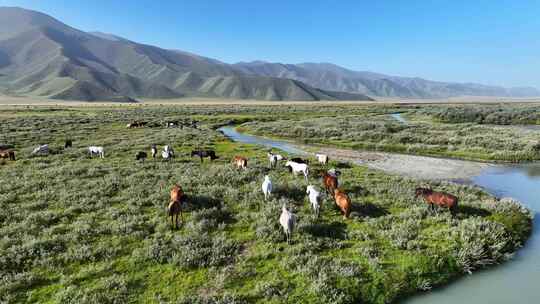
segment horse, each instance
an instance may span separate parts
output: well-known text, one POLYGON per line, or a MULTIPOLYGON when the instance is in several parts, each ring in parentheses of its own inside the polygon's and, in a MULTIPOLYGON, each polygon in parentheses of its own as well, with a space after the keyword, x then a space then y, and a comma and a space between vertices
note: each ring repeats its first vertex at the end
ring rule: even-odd
POLYGON ((342 214, 344 218, 345 219, 349 218, 352 206, 351 201, 349 197, 343 190, 339 189, 335 189, 334 194, 334 196, 335 204, 339 207, 342 214))
POLYGON ((289 244, 291 243, 292 235, 293 232, 296 224, 296 217, 293 213, 288 210, 287 209, 285 204, 283 204, 282 208, 282 212, 279 219, 280 224, 282 227, 286 236, 287 243, 289 244))
POLYGON ((435 206, 436 205, 440 207, 444 207, 449 209, 452 215, 455 215, 458 205, 458 198, 451 194, 443 192, 437 192, 427 188, 419 188, 421 187, 415 189, 415 200, 420 196, 422 196, 424 200, 429 206, 430 210, 434 210, 435 206))
POLYGON ((151 147, 151 152, 152 158, 156 159, 155 158, 157 154, 157 146, 154 144, 152 144, 151 147))
POLYGON ((267 155, 269 159, 270 167, 271 168, 275 168, 276 166, 278 161, 277 156, 271 153, 268 153, 267 155))
POLYGON ((65 142, 64 149, 66 149, 71 148, 73 144, 72 141, 73 140, 66 140, 65 142))
POLYGON ((329 159, 327 155, 323 154, 317 154, 315 155, 319 163, 325 165, 328 163, 329 159))
POLYGON ((296 175, 301 172, 302 172, 304 176, 306 181, 307 181, 309 173, 309 169, 307 164, 303 163, 298 163, 291 161, 287 161, 285 165, 286 167, 290 167, 292 171, 293 174, 296 175))
POLYGON ((92 146, 88 147, 89 156, 91 157, 95 154, 97 154, 100 158, 104 158, 104 148, 100 146, 92 146))
POLYGON ((321 174, 324 187, 325 187, 325 192, 333 196, 334 194, 335 189, 337 189, 338 185, 338 177, 335 175, 330 174, 327 172, 322 172, 321 174))
POLYGON ((319 218, 321 203, 321 196, 320 192, 316 190, 316 188, 312 185, 308 185, 306 189, 306 195, 307 193, 312 208, 315 213, 316 218, 319 218))
POLYGON ((142 151, 138 151, 140 152, 137 152, 136 156, 136 160, 139 161, 145 162, 144 161, 147 157, 147 153, 142 151))
POLYGON ((48 154, 49 152, 49 148, 48 144, 43 144, 45 145, 40 145, 33 150, 32 153, 33 154, 48 154))
POLYGON ((169 159, 174 158, 174 150, 168 145, 166 145, 161 153, 163 158, 168 160, 169 159))
POLYGON ((144 127, 147 123, 148 122, 140 121, 135 121, 130 123, 125 127, 129 128, 133 128, 144 127))
POLYGON ((201 158, 200 159, 201 163, 203 163, 203 158, 208 157, 209 157, 211 161, 212 161, 218 158, 216 155, 214 150, 195 150, 191 151, 191 157, 197 156, 201 158))
POLYGON ((247 158, 240 156, 234 156, 233 161, 233 163, 237 168, 242 169, 246 169, 247 167, 247 158))
POLYGON ((15 152, 12 150, 7 149, 5 150, 0 150, 0 158, 6 158, 12 161, 15 161, 15 152))
POLYGON ((264 199, 267 200, 270 196, 272 192, 273 186, 269 176, 267 175, 266 175, 262 184, 262 190, 264 194, 264 199))
POLYGON ((180 125, 179 121, 166 121, 165 126, 166 124, 166 127, 170 128, 174 127, 178 127, 180 125))
POLYGON ((186 197, 181 187, 176 183, 170 191, 170 202, 168 206, 168 214, 171 218, 171 228, 174 226, 178 230, 178 214, 180 214, 181 220, 183 223, 182 204, 185 201, 186 197))

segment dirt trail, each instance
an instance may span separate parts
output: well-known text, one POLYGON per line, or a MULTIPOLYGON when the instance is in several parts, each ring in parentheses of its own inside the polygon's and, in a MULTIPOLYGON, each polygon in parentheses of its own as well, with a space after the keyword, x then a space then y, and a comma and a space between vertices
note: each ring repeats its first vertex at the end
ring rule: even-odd
POLYGON ((326 147, 299 146, 300 149, 326 154, 332 159, 352 162, 358 164, 364 164, 371 168, 378 169, 387 172, 421 179, 446 180, 461 180, 470 178, 480 174, 484 170, 493 165, 485 163, 450 159, 439 158, 379 152, 356 151, 352 150, 326 147))

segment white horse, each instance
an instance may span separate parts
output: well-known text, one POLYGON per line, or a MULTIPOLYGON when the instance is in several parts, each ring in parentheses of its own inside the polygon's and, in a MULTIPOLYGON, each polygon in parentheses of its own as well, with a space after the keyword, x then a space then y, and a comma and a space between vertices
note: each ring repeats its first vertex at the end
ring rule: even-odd
POLYGON ((277 155, 271 154, 273 153, 268 153, 267 155, 269 159, 270 165, 271 168, 275 168, 277 164, 278 160, 276 156, 277 155))
POLYGON ((162 154, 162 158, 167 159, 174 158, 174 150, 168 145, 166 145, 161 153, 162 154))
POLYGON ((296 175, 301 172, 304 176, 306 180, 308 179, 309 171, 308 165, 306 164, 297 163, 292 161, 287 161, 285 165, 287 168, 287 166, 291 168, 294 175, 296 175))
POLYGON ((282 212, 280 216, 279 221, 283 229, 286 236, 287 242, 289 245, 291 240, 293 231, 296 223, 296 217, 293 213, 288 210, 287 209, 285 204, 283 204, 282 208, 282 212))
POLYGON ((156 145, 152 145, 151 148, 152 159, 153 158, 155 158, 157 153, 157 149, 156 145))
POLYGON ((326 165, 327 164, 329 159, 327 155, 323 154, 317 154, 315 155, 319 163, 326 165))
POLYGON ((262 192, 263 190, 265 200, 267 200, 270 196, 272 192, 273 188, 273 186, 269 176, 267 175, 266 175, 262 184, 262 192))
POLYGON ((318 191, 316 189, 313 185, 308 185, 306 190, 306 194, 308 195, 311 206, 317 218, 319 217, 321 204, 321 193, 318 191))
POLYGON ((104 158, 104 148, 100 146, 92 146, 88 147, 89 156, 93 156, 95 154, 99 156, 100 158, 104 158))
POLYGON ((49 152, 49 148, 48 144, 43 144, 45 145, 40 145, 33 150, 32 153, 33 154, 48 154, 49 152))

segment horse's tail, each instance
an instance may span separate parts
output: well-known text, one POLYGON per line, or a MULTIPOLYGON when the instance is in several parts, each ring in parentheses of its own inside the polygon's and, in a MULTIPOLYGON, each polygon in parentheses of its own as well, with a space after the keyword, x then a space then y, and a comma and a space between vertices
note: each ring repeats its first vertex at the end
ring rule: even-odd
POLYGON ((456 198, 454 202, 454 204, 451 204, 453 205, 449 208, 452 214, 456 214, 458 209, 458 198, 456 198))

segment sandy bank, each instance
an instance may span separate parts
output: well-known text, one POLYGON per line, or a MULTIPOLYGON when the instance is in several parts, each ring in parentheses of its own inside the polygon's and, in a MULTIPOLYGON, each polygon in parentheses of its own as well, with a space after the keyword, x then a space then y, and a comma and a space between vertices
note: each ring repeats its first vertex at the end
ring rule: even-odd
POLYGON ((358 164, 364 164, 371 168, 378 169, 389 173, 402 175, 419 179, 448 180, 460 180, 469 179, 477 175, 490 166, 495 166, 490 164, 468 161, 439 158, 377 152, 356 151, 352 150, 324 147, 300 146, 301 149, 329 155, 330 158, 339 160, 352 162, 358 164))

